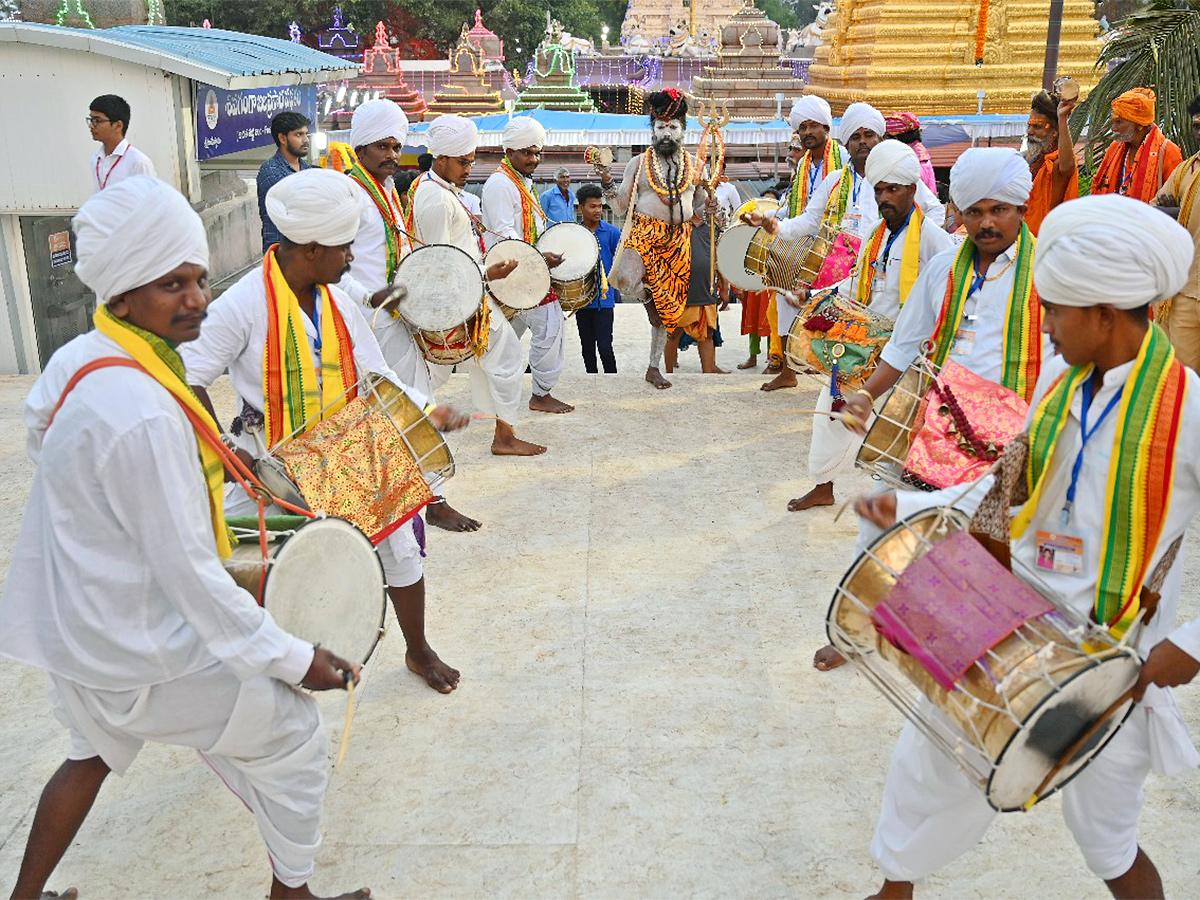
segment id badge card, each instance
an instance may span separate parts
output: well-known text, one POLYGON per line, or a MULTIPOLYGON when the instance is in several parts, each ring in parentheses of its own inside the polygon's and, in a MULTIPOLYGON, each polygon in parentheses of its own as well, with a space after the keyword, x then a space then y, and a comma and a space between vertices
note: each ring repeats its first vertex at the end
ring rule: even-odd
POLYGON ((1036 564, 1039 569, 1072 576, 1084 576, 1084 542, 1082 537, 1069 532, 1058 532, 1038 531, 1036 537, 1037 557, 1036 564))
POLYGON ((842 224, 843 230, 848 230, 857 233, 862 216, 859 212, 848 212, 844 216, 842 224))
POLYGON ((871 285, 872 296, 874 297, 882 294, 886 287, 886 277, 883 273, 875 276, 872 280, 871 285))
POLYGON ((976 341, 977 333, 974 329, 961 328, 956 334, 950 353, 954 355, 966 356, 972 353, 976 341))

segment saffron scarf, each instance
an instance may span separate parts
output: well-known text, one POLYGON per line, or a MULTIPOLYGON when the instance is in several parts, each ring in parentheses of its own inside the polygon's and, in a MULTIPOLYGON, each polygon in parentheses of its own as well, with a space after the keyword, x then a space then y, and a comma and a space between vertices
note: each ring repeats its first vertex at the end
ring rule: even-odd
POLYGON ((547 218, 538 198, 531 190, 521 175, 511 164, 506 155, 501 162, 499 169, 517 188, 520 198, 521 209, 522 239, 529 244, 535 243, 539 235, 539 221, 546 222, 547 218))
MULTIPOLYGON (((811 150, 806 152, 798 167, 788 194, 788 218, 796 217, 805 209, 809 198, 809 188, 813 163, 811 150)), ((826 177, 834 171, 841 169, 845 166, 841 146, 837 141, 827 138, 820 168, 820 178, 826 177)))
POLYGON ((327 286, 319 285, 317 302, 321 348, 321 369, 318 377, 304 324, 305 314, 279 268, 273 246, 264 257, 263 274, 267 294, 268 328, 264 351, 263 394, 268 447, 274 447, 280 440, 303 429, 305 425, 331 416, 357 395, 357 374, 350 335, 327 286))
POLYGON ((395 210, 400 208, 399 198, 394 187, 385 190, 382 184, 359 164, 356 164, 347 171, 347 175, 364 189, 379 212, 384 222, 384 228, 386 251, 386 283, 391 284, 401 256, 400 237, 400 229, 395 210))
MULTIPOLYGON (((1027 226, 1023 225, 1015 245, 1015 268, 1012 291, 1005 315, 1003 355, 1002 384, 1019 395, 1028 402, 1032 395, 1042 363, 1041 312, 1040 302, 1033 284, 1032 266, 1036 241, 1027 226)), ((974 275, 976 247, 969 239, 960 248, 949 275, 946 292, 938 321, 931 339, 935 345, 930 359, 940 367, 948 357, 960 325, 974 275)))
POLYGON ((162 338, 112 315, 107 306, 101 305, 95 311, 93 321, 97 330, 117 343, 148 374, 167 390, 186 411, 196 433, 200 461, 206 484, 213 531, 219 558, 228 558, 232 552, 230 534, 226 525, 223 505, 225 468, 220 455, 201 434, 201 427, 210 430, 212 435, 220 435, 218 426, 187 383, 185 367, 178 353, 162 338))
POLYGON ((1171 148, 1161 130, 1155 125, 1147 135, 1130 161, 1128 151, 1128 144, 1115 140, 1108 148, 1094 178, 1091 193, 1096 194, 1120 194, 1151 203, 1159 190, 1162 182, 1173 170, 1179 161, 1177 157, 1173 166, 1168 158, 1171 148))
MULTIPOLYGON (((1117 417, 1118 425, 1108 470, 1106 502, 1093 616, 1119 638, 1138 615, 1141 589, 1163 530, 1171 498, 1177 444, 1186 389, 1186 375, 1161 327, 1151 323, 1123 389, 1117 417)), ((1035 515, 1057 442, 1068 419, 1075 391, 1093 374, 1094 365, 1072 367, 1052 387, 1037 408, 1029 430, 1030 448, 1026 477, 1031 496, 1012 523, 1013 537, 1021 538, 1035 515)))
MULTIPOLYGON (((920 205, 914 203, 906 228, 908 232, 902 253, 900 280, 900 305, 902 309, 918 275, 920 264, 920 241, 924 215, 920 205)), ((875 228, 859 261, 855 301, 864 306, 869 305, 872 297, 872 275, 883 247, 887 223, 882 220, 875 228)))

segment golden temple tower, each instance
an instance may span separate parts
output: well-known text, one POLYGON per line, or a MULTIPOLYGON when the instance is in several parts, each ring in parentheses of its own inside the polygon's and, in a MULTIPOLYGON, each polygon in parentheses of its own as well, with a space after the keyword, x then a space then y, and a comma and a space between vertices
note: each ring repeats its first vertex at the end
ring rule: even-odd
MULTIPOLYGON (((1051 0, 939 0, 935 3, 904 0, 838 0, 836 12, 823 33, 827 43, 817 48, 807 91, 826 98, 838 114, 854 101, 867 101, 886 114, 907 109, 920 115, 972 114, 978 109, 978 90, 987 91, 982 103, 984 113, 1027 113, 1031 96, 1041 88, 1051 0), (980 15, 987 8, 981 67, 975 64, 980 15)), ((1058 73, 1074 77, 1086 91, 1100 79, 1094 67, 1100 48, 1092 0, 1065 0, 1058 73)))

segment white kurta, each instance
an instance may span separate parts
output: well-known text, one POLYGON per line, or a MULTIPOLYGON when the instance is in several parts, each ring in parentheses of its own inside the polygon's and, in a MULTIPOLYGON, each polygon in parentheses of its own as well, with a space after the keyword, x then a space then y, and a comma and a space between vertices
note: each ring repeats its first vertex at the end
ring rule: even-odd
MULTIPOLYGON (((258 268, 248 273, 211 305, 199 339, 180 347, 190 383, 207 389, 226 369, 241 401, 261 413, 264 409, 263 372, 268 320, 266 289, 262 271, 258 268)), ((353 344, 355 364, 360 377, 369 373, 383 375, 397 384, 422 409, 428 402, 427 396, 408 385, 388 366, 361 309, 335 285, 330 286, 331 295, 343 318, 353 344)), ((377 546, 389 587, 408 587, 422 578, 421 552, 410 520, 377 546)), ((257 512, 257 504, 239 485, 227 484, 224 504, 228 515, 249 515, 257 512)), ((245 430, 233 440, 256 458, 266 451, 261 433, 245 430)), ((316 347, 318 332, 310 318, 302 317, 315 365, 319 374, 321 354, 316 347)))
POLYGON ((91 162, 91 175, 94 186, 97 191, 114 185, 136 175, 145 175, 153 178, 157 177, 152 161, 142 151, 130 144, 128 140, 123 140, 115 146, 111 154, 103 154, 103 145, 93 154, 91 162))
POLYGON ((128 355, 112 340, 95 330, 74 339, 55 353, 28 397, 24 414, 30 455, 37 467, 0 606, 0 655, 47 670, 56 713, 70 731, 71 759, 101 758, 118 775, 126 771, 146 739, 198 748, 254 812, 280 879, 293 887, 304 883, 311 872, 326 778, 325 743, 315 702, 288 686, 302 680, 313 658, 313 647, 283 631, 225 571, 217 555, 194 430, 174 397, 147 374, 128 368, 103 368, 79 380, 47 431, 47 422, 70 377, 91 359, 128 355))
MULTIPOLYGON (((1105 880, 1120 876, 1130 868, 1137 853, 1137 819, 1145 798, 1141 787, 1149 770, 1172 775, 1199 761, 1171 692, 1151 687, 1122 728, 1094 761, 1062 790, 1064 818, 1093 873, 1105 880)), ((954 764, 909 723, 894 753, 885 789, 882 812, 871 847, 872 854, 890 880, 920 879, 961 855, 980 839, 994 815, 980 791, 961 776, 954 764)), ((1036 531, 1057 531, 1072 466, 1080 449, 1082 394, 1076 391, 1070 415, 1048 469, 1041 502, 1025 536, 1013 544, 1014 559, 1032 571, 1072 610, 1085 617, 1093 607, 1098 555, 1109 494, 1107 480, 1118 419, 1115 414, 1105 418, 1085 447, 1075 504, 1074 527, 1084 539, 1086 557, 1084 577, 1037 569, 1036 531)), ((1200 453, 1184 441, 1178 448, 1170 510, 1149 571, 1200 510, 1200 453)), ((1165 637, 1191 655, 1200 660, 1200 620, 1176 628, 1183 565, 1180 558, 1165 581, 1158 610, 1135 644, 1142 656, 1165 637)), ((1133 367, 1132 361, 1107 372, 1092 402, 1092 416, 1098 414, 1123 385, 1133 367)), ((1189 370, 1181 433, 1193 435, 1200 426, 1200 379, 1189 370)), ((1045 364, 1034 396, 1034 406, 1068 365, 1058 357, 1045 364)), ((959 506, 971 513, 991 483, 989 476, 959 506)), ((951 490, 922 496, 945 503, 951 490)))
MULTIPOLYGON (((404 321, 370 306, 370 297, 387 286, 386 222, 367 192, 359 188, 360 216, 359 230, 351 249, 354 257, 349 270, 337 285, 360 306, 364 316, 371 325, 385 360, 404 383, 412 386, 433 401, 433 393, 428 366, 404 321)), ((392 206, 398 222, 403 221, 402 214, 392 199, 392 178, 384 182, 385 194, 392 206)), ((406 234, 398 235, 401 259, 411 251, 411 243, 406 234)))
MULTIPOLYGON (((840 422, 823 415, 814 416, 812 439, 810 443, 809 462, 810 475, 822 481, 851 469, 863 438, 846 429, 840 422)), ((871 310, 894 321, 900 312, 900 280, 903 252, 909 237, 909 229, 905 227, 884 255, 882 248, 875 272, 876 278, 883 274, 882 289, 872 291, 869 301, 871 310)), ((919 261, 921 269, 933 258, 951 246, 949 236, 928 218, 922 221, 919 261)), ((852 299, 858 294, 857 264, 853 274, 839 286, 839 292, 852 299)), ((827 412, 833 407, 830 387, 826 384, 819 395, 816 409, 827 412)), ((865 239, 859 253, 859 261, 866 254, 868 247, 865 239)), ((883 248, 891 236, 890 229, 885 229, 883 248)))
MULTIPOLYGON (((510 426, 516 425, 520 403, 523 376, 522 353, 519 339, 497 303, 489 297, 489 330, 488 349, 482 358, 473 358, 466 363, 471 377, 472 397, 475 408, 483 415, 493 415, 510 426)), ((423 176, 413 199, 414 236, 423 243, 446 244, 459 247, 482 266, 482 251, 456 187, 430 171, 428 179, 423 176)), ((430 366, 435 385, 444 382, 452 369, 444 366, 430 366)))
MULTIPOLYGON (((565 361, 565 338, 564 319, 561 307, 557 301, 517 313, 512 323, 518 338, 528 329, 531 335, 529 359, 534 393, 539 396, 549 394, 561 377, 565 361)), ((482 220, 487 231, 483 237, 488 248, 504 238, 524 240, 520 192, 507 175, 498 170, 488 177, 482 189, 482 220)), ((547 228, 546 219, 534 210, 536 234, 541 235, 547 228)), ((532 179, 523 179, 532 194, 533 188, 532 179)))

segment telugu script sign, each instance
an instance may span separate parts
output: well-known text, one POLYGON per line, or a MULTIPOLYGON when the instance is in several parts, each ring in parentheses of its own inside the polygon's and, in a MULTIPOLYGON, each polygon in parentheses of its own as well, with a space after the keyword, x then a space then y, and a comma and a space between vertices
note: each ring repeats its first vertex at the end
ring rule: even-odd
POLYGON ((297 111, 315 122, 317 102, 316 86, 312 84, 230 91, 196 82, 195 91, 197 159, 205 160, 253 148, 271 145, 270 123, 274 116, 283 111, 297 111))

